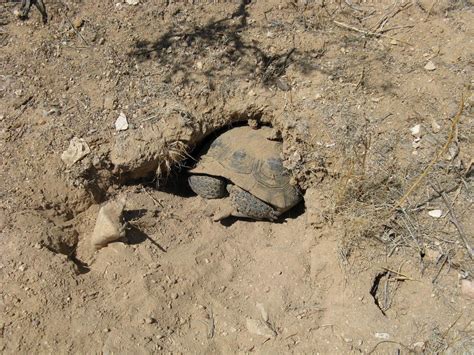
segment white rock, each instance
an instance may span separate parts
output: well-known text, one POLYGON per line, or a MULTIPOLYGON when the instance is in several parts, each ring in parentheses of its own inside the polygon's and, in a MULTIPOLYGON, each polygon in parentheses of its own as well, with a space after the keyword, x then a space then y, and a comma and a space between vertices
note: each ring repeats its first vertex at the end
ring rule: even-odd
POLYGON ((105 247, 109 243, 117 240, 125 236, 125 230, 122 218, 123 211, 126 203, 126 198, 123 196, 114 201, 111 201, 102 206, 99 211, 93 233, 91 236, 91 244, 97 249, 105 247))
POLYGON ((115 127, 116 131, 123 131, 128 129, 128 121, 124 113, 122 111, 119 115, 119 116, 115 122, 115 127))
POLYGON ((387 333, 378 333, 380 332, 376 333, 375 332, 374 336, 379 339, 388 340, 390 337, 391 336, 387 333))
POLYGON ((431 61, 428 61, 424 67, 425 70, 430 71, 434 71, 436 69, 436 65, 431 61))
POLYGON ((442 210, 438 209, 434 210, 432 210, 428 212, 429 215, 434 218, 439 218, 441 217, 443 213, 442 214, 442 210))
POLYGON ((416 137, 419 137, 421 134, 421 124, 418 124, 410 128, 411 134, 416 137))
POLYGON ((70 142, 69 147, 62 153, 61 158, 65 164, 69 167, 77 162, 90 153, 90 149, 87 143, 81 138, 73 137, 70 142))
POLYGON ((137 5, 139 4, 139 0, 126 0, 126 3, 129 5, 137 5))

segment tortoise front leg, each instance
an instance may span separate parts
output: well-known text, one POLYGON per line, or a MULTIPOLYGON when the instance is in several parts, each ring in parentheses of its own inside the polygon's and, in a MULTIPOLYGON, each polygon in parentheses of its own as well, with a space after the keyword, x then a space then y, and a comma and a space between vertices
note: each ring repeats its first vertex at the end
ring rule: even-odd
POLYGON ((27 18, 29 12, 32 4, 31 0, 23 0, 21 1, 20 10, 20 18, 24 19, 27 18))
POLYGON ((44 4, 43 0, 35 0, 34 3, 37 9, 38 9, 42 16, 43 23, 46 24, 48 20, 48 18, 45 5, 44 4))
POLYGON ((20 8, 20 17, 21 19, 25 19, 27 18, 32 5, 34 5, 38 9, 42 16, 43 23, 47 23, 48 18, 47 17, 46 7, 45 6, 43 0, 22 0, 20 8))
POLYGON ((231 205, 235 212, 230 215, 238 217, 245 217, 258 220, 268 220, 272 221, 277 220, 281 212, 277 211, 270 205, 237 186, 229 184, 227 187, 229 193, 229 197, 231 205))

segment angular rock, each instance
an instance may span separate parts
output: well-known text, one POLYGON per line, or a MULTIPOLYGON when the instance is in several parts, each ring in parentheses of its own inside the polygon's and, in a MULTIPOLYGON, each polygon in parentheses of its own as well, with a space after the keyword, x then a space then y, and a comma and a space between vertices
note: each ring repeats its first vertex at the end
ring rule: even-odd
POLYGON ((126 202, 126 197, 121 197, 116 200, 108 202, 100 208, 96 221, 95 227, 91 237, 91 243, 96 249, 100 249, 106 246, 111 242, 115 241, 125 236, 125 231, 123 219, 123 212, 126 202))
POLYGON ((71 139, 68 149, 62 153, 61 158, 66 165, 70 167, 90 153, 90 149, 88 145, 84 139, 75 137, 71 139))
POLYGON ((118 131, 123 131, 128 129, 128 127, 129 127, 127 118, 123 112, 121 112, 115 122, 115 130, 118 131))

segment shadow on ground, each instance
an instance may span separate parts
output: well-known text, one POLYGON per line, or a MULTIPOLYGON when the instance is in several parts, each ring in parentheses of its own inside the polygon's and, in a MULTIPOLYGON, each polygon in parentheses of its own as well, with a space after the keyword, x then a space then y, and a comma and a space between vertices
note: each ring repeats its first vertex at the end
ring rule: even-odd
POLYGON ((166 80, 170 81, 173 76, 179 72, 183 74, 183 83, 188 84, 194 79, 189 75, 196 64, 196 58, 214 52, 220 57, 207 64, 203 74, 210 79, 221 79, 227 75, 246 77, 256 76, 263 85, 268 86, 276 84, 283 90, 289 90, 288 85, 278 82, 279 78, 284 75, 289 65, 293 64, 304 73, 319 69, 314 60, 324 54, 323 50, 302 51, 294 46, 278 54, 271 54, 260 47, 256 40, 245 40, 243 35, 252 28, 248 23, 249 14, 248 9, 250 1, 246 0, 241 0, 239 5, 229 16, 216 20, 211 21, 203 26, 194 25, 190 23, 175 23, 154 42, 141 40, 135 42, 134 47, 128 55, 136 58, 140 61, 155 60, 162 66, 170 69, 166 80))

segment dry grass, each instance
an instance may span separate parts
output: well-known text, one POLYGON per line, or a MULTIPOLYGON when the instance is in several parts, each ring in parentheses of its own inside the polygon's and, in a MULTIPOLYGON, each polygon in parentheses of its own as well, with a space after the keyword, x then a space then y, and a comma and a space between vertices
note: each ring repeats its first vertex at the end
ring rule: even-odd
POLYGON ((424 258, 429 249, 439 254, 435 264, 433 283, 444 269, 453 267, 467 274, 472 274, 474 270, 472 262, 472 248, 460 221, 466 219, 472 204, 469 195, 467 170, 461 168, 458 156, 445 164, 445 158, 449 149, 454 143, 459 144, 457 136, 460 122, 463 115, 464 101, 461 97, 458 111, 445 131, 446 141, 439 149, 433 144, 430 148, 433 158, 422 168, 414 161, 409 170, 404 172, 387 160, 378 160, 372 153, 370 126, 354 125, 346 131, 352 134, 343 138, 346 143, 340 156, 346 156, 343 164, 345 168, 340 175, 335 194, 336 207, 334 211, 344 218, 348 238, 357 240, 373 238, 387 246, 387 257, 392 256, 395 252, 419 255, 422 275, 425 268, 424 258), (428 217, 425 209, 441 205, 449 218, 435 219, 428 217), (432 187, 434 182, 437 187, 435 192, 432 187))

